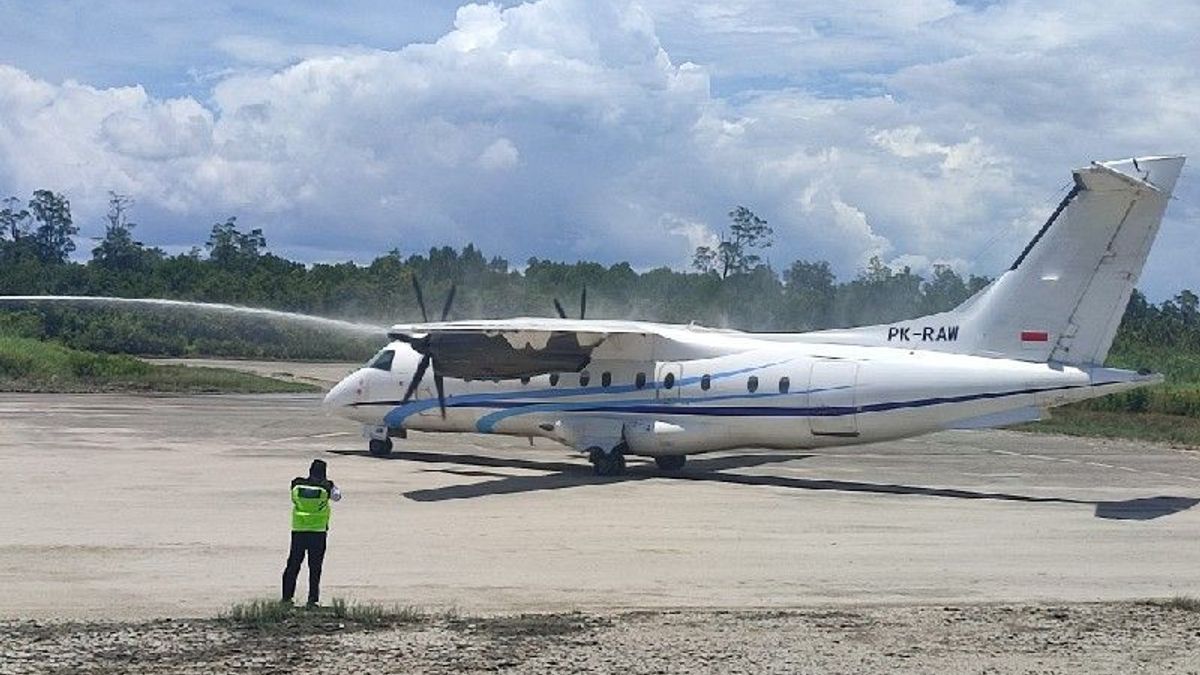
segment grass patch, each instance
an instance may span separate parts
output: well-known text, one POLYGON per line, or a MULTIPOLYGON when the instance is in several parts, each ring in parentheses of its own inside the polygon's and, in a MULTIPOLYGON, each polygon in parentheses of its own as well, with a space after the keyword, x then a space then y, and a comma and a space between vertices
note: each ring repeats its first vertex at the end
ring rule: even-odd
POLYGON ((1092 410, 1072 405, 1053 409, 1051 419, 1013 427, 1018 430, 1079 436, 1116 438, 1164 443, 1179 446, 1200 447, 1200 418, 1149 412, 1139 412, 1092 410))
POLYGON ((1144 368, 1165 374, 1166 382, 1158 386, 1142 387, 1054 409, 1050 420, 1015 427, 1024 431, 1055 433, 1078 436, 1117 438, 1164 443, 1179 446, 1200 447, 1200 354, 1174 345, 1132 345, 1118 340, 1106 362, 1106 366, 1134 370, 1144 368))
POLYGON ((426 623, 435 617, 415 607, 396 605, 388 606, 336 598, 326 606, 311 608, 284 603, 277 600, 259 599, 235 604, 218 618, 239 627, 263 630, 282 630, 308 632, 321 632, 351 628, 381 628, 426 623))
POLYGON ((1163 600, 1157 600, 1151 601, 1151 604, 1170 609, 1196 613, 1200 613, 1200 598, 1189 596, 1176 596, 1163 600))
POLYGON ((413 624, 426 622, 430 619, 430 615, 412 606, 393 605, 389 607, 377 604, 357 602, 336 598, 332 600, 328 611, 332 616, 365 626, 390 626, 402 624, 413 624))
POLYGON ((267 600, 259 599, 235 604, 224 614, 220 618, 229 622, 246 627, 261 628, 271 626, 280 625, 293 616, 296 610, 292 605, 275 600, 267 600))
POLYGON ((284 381, 221 368, 174 365, 155 365, 130 356, 95 353, 72 349, 57 343, 25 338, 0 335, 0 391, 61 393, 118 392, 213 393, 300 393, 320 391, 318 387, 304 383, 284 381))

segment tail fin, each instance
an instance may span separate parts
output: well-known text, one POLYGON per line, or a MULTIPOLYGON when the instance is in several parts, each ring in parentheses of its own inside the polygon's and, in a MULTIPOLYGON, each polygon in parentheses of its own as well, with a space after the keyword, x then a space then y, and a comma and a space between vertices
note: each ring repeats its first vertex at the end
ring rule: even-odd
POLYGON ((962 305, 951 311, 896 324, 830 332, 823 337, 834 341, 928 349, 1041 362, 1052 361, 1075 365, 1101 365, 1106 357, 1131 294, 1144 265, 1185 158, 1181 157, 1146 157, 1098 163, 1074 171, 1074 186, 1008 270, 962 305))
POLYGON ((971 353, 1035 361, 1053 361, 1078 365, 1102 365, 1157 233, 1171 193, 1184 163, 1184 157, 1154 157, 1097 163, 1074 172, 1074 186, 1012 266, 980 294, 949 314, 960 316, 961 331, 969 338, 971 353))

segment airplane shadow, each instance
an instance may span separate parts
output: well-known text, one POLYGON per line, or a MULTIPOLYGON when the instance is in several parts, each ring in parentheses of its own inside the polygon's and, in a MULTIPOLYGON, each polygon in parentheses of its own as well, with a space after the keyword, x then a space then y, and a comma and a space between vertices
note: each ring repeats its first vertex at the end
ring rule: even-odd
POLYGON ((545 472, 539 475, 515 476, 487 470, 438 468, 421 470, 473 477, 490 477, 496 480, 404 492, 405 498, 420 502, 433 502, 656 479, 665 479, 786 488, 800 490, 911 496, 1040 504, 1068 504, 1094 507, 1095 518, 1114 520, 1152 520, 1188 510, 1200 502, 1200 497, 1156 496, 1117 501, 1103 501, 1037 496, 899 484, 730 473, 724 473, 727 469, 748 468, 809 458, 808 454, 757 453, 704 458, 690 458, 687 467, 680 472, 662 473, 653 463, 631 458, 627 474, 616 477, 594 476, 589 465, 573 462, 540 461, 521 458, 501 458, 462 453, 439 453, 401 450, 383 458, 374 458, 364 451, 332 450, 334 454, 378 459, 461 465, 468 467, 520 469, 545 472))

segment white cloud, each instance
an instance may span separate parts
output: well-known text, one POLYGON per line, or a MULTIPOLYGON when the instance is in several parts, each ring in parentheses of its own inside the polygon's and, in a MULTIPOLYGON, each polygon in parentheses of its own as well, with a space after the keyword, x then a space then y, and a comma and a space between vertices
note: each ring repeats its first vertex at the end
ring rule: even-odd
POLYGON ((720 243, 720 238, 706 223, 689 219, 675 214, 668 213, 661 216, 659 225, 668 234, 682 239, 684 244, 682 249, 684 253, 676 263, 677 267, 689 267, 693 259, 692 252, 701 247, 707 247, 715 250, 720 243))
POLYGON ((212 114, 192 99, 176 99, 160 102, 145 100, 140 107, 129 107, 112 112, 100 122, 101 139, 116 153, 135 159, 164 160, 203 154, 208 151, 212 138, 212 114))
POLYGON ((488 146, 478 158, 477 164, 484 169, 499 170, 512 168, 518 164, 520 157, 518 150, 512 142, 506 138, 500 138, 488 146))
MULTIPOLYGON (((103 87, 44 81, 19 68, 0 66, 0 189, 20 195, 43 186, 68 192, 84 226, 97 230, 106 190, 129 192, 165 224, 155 232, 168 245, 200 241, 212 221, 236 212, 247 225, 263 226, 276 249, 363 258, 398 245, 404 250, 470 242, 519 261, 529 256, 627 259, 638 267, 686 264, 694 247, 711 239, 734 204, 745 204, 770 221, 778 237, 768 256, 778 268, 795 258, 828 258, 844 276, 872 255, 916 267, 949 260, 960 270, 994 274, 1016 253, 1053 203, 1071 168, 1093 159, 1140 153, 1187 152, 1200 156, 1200 52, 1192 38, 1200 13, 1194 3, 1157 1, 1134 13, 1116 0, 1096 0, 1084 10, 1065 0, 1005 2, 975 9, 944 0, 857 3, 643 0, 542 0, 510 7, 471 5, 457 9, 452 28, 435 40, 388 48, 286 42, 243 29, 215 40, 218 48, 238 62, 201 95, 160 99, 141 86, 103 87)), ((1185 175, 1163 237, 1183 250, 1184 205, 1200 198, 1200 188, 1185 175)))

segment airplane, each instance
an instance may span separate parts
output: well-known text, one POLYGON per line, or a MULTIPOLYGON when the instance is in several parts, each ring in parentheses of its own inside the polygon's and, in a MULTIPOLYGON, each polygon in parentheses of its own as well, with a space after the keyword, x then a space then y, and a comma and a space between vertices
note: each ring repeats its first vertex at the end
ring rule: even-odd
POLYGON ((391 326, 386 347, 329 391, 322 404, 330 413, 362 423, 370 454, 385 456, 408 431, 484 433, 551 439, 586 454, 598 476, 623 474, 627 456, 650 457, 664 473, 682 470, 689 455, 745 447, 790 450, 872 443, 944 430, 991 428, 1042 419, 1051 407, 1161 382, 1162 375, 1103 367, 1129 298, 1144 265, 1185 158, 1179 155, 1097 162, 1073 171, 1073 186, 1008 270, 954 310, 887 324, 799 333, 760 333, 635 321, 568 319, 557 302, 560 318, 447 321, 454 293, 452 288, 439 321, 429 322, 419 284, 414 283, 424 322, 391 326))

